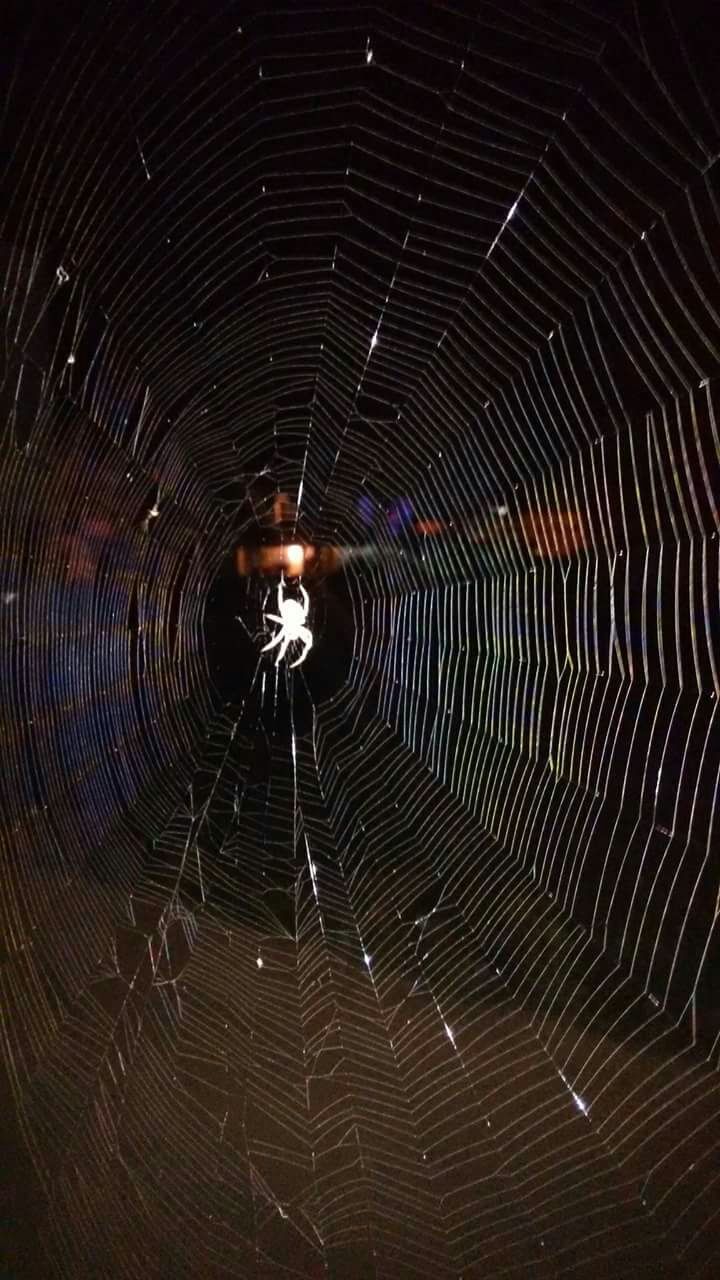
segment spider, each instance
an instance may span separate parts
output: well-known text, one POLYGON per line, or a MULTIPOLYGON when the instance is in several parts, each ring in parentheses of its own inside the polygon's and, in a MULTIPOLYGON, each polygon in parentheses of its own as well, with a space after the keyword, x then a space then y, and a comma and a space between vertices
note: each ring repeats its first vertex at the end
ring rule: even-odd
POLYGON ((278 603, 280 616, 267 613, 264 620, 280 623, 281 629, 271 641, 263 647, 262 653, 278 645, 281 645, 275 665, 279 665, 289 645, 296 640, 301 640, 305 647, 300 657, 289 666, 295 667, 303 663, 313 643, 312 631, 304 625, 309 609, 309 599, 307 591, 301 586, 300 589, 303 600, 303 605, 293 599, 285 599, 283 593, 283 583, 281 579, 278 589, 278 603))

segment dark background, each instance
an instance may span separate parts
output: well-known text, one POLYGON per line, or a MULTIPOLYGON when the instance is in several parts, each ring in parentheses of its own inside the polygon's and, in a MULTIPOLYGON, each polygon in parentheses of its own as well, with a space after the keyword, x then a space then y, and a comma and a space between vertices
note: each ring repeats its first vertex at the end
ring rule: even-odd
POLYGON ((3 982, 9 1275, 470 1276, 714 1276, 717 1265, 717 858, 718 483, 717 38, 709 5, 418 5, 411 18, 397 7, 158 4, 5 8, 2 21, 2 430, 3 982), (337 551, 337 571, 307 578, 316 645, 296 673, 259 657, 277 578, 236 573, 235 550, 277 543, 266 504, 304 485, 296 538, 337 551), (569 546, 553 539, 562 512, 575 514, 584 535, 569 546))

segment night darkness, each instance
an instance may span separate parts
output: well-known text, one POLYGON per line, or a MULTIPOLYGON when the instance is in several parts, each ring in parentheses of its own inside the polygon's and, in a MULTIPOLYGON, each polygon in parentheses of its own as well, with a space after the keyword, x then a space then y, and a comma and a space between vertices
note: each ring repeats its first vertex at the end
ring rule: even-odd
POLYGON ((511 1280, 713 1280, 720 1271, 718 1190, 720 639, 720 108, 715 8, 677 0, 348 3, 34 2, 0 16, 0 281, 0 547, 0 966, 2 1178, 0 1275, 56 1280, 511 1280), (269 651, 281 571, 288 596, 307 590, 313 646, 299 667, 269 651))

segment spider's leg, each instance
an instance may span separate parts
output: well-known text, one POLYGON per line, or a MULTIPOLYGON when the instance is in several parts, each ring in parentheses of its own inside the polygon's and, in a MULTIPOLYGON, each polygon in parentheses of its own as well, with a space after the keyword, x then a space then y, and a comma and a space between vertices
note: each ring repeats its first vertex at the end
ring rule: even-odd
POLYGON ((301 627, 298 639, 302 640, 305 646, 301 655, 294 663, 290 664, 291 668, 295 667, 303 663, 309 651, 312 646, 313 640, 312 632, 307 627, 301 627))
POLYGON ((306 589, 301 585, 300 589, 303 600, 304 613, 306 617, 309 610, 309 597, 306 589))
POLYGON ((287 649, 290 642, 289 638, 286 637, 283 641, 283 643, 278 653, 275 665, 279 666, 280 662, 285 655, 287 649))
POLYGON ((280 624, 281 626, 285 624, 283 618, 277 615, 267 614, 265 615, 265 619, 268 620, 268 619, 280 624))
POLYGON ((261 649, 261 652, 264 652, 272 648, 281 643, 283 639, 283 633, 281 630, 272 640, 261 649))

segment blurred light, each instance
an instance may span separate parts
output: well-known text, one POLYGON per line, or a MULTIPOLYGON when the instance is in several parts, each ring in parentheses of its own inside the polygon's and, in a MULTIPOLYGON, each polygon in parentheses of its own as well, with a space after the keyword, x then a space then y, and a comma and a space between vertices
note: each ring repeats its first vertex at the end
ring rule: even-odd
POLYGON ((362 522, 366 525, 372 524, 375 513, 375 504, 372 498, 368 494, 364 494, 359 498, 358 505, 358 511, 362 522))
POLYGON ((339 547, 292 544, 287 545, 241 545, 236 548, 235 557, 237 573, 244 577, 256 573, 269 576, 275 576, 283 572, 289 577, 297 577, 301 575, 335 573, 342 567, 342 551, 339 547))
POLYGON ((399 498, 389 510, 387 518, 390 531, 393 534, 398 533, 401 529, 412 521, 413 515, 413 507, 411 501, 407 498, 399 498))
POLYGON ((273 502, 272 515, 272 522, 276 524, 291 523, 296 519, 297 513, 297 506, 289 494, 282 492, 277 494, 273 502))

